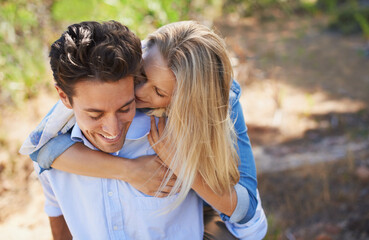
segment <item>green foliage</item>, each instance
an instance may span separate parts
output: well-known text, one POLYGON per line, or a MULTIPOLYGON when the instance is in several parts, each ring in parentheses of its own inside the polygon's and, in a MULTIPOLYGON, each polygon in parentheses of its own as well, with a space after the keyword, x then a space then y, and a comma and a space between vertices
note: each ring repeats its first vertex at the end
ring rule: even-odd
POLYGON ((55 21, 64 23, 66 25, 71 23, 89 20, 104 21, 110 20, 112 19, 121 22, 129 27, 139 36, 143 38, 155 29, 167 23, 187 19, 188 17, 191 2, 188 0, 173 1, 169 0, 140 0, 136 1, 120 0, 87 0, 83 1, 65 0, 59 0, 54 3, 52 7, 52 15, 55 21))
POLYGON ((338 0, 318 0, 318 2, 316 4, 316 8, 317 8, 325 12, 332 13, 334 13, 339 3, 338 0))
MULTIPOLYGON (((355 13, 354 15, 355 19, 360 26, 362 31, 363 31, 364 36, 368 39, 369 39, 369 15, 368 13, 366 17, 363 14, 359 13, 355 13)), ((369 11, 367 12, 369 13, 369 11)))
MULTIPOLYGON (((11 103, 16 104, 36 95, 40 86, 50 83, 50 79, 46 79, 46 69, 48 69, 48 50, 50 45, 69 24, 86 20, 105 21, 113 19, 121 22, 129 27, 142 38, 159 27, 170 22, 188 19, 190 14, 192 1, 188 0, 173 1, 169 0, 139 0, 135 1, 123 0, 86 0, 82 1, 64 0, 47 1, 43 0, 2 0, 0 6, 0 106, 11 103)), ((209 4, 210 0, 204 0, 204 4, 209 4)))
POLYGON ((301 5, 300 8, 302 11, 312 15, 315 15, 319 13, 318 9, 316 5, 316 1, 313 1, 308 0, 304 1, 301 1, 301 5))
POLYGON ((350 2, 338 6, 336 10, 331 14, 330 28, 341 32, 345 34, 349 34, 362 32, 365 36, 369 37, 369 7, 364 7, 359 5, 358 1, 350 1, 350 2))
POLYGON ((362 32, 369 39, 369 8, 364 6, 357 0, 194 0, 138 0, 134 1, 124 0, 85 0, 81 1, 67 0, 1 0, 0 6, 0 105, 22 101, 37 94, 39 87, 50 81, 45 73, 48 68, 47 61, 47 55, 49 46, 69 24, 87 20, 105 21, 114 19, 128 26, 142 39, 149 33, 161 26, 168 23, 188 19, 201 19, 208 20, 217 15, 230 13, 242 16, 256 16, 264 20, 275 20, 283 16, 289 16, 295 14, 328 14, 331 18, 330 27, 345 33, 362 32))
POLYGON ((0 93, 0 105, 8 103, 21 101, 25 98, 32 96, 36 93, 37 86, 44 77, 45 68, 44 65, 45 60, 42 43, 39 38, 40 32, 38 20, 35 9, 37 9, 40 2, 36 0, 32 1, 18 0, 14 1, 2 1, 0 4, 0 84, 1 88, 0 93))
POLYGON ((304 3, 307 7, 311 1, 305 0, 245 0, 225 0, 223 5, 226 13, 236 12, 242 16, 255 16, 263 20, 273 20, 277 18, 281 14, 288 16, 294 13, 298 9, 300 9, 304 3))
POLYGON ((298 14, 308 14, 313 16, 319 14, 323 14, 328 15, 330 19, 329 28, 336 30, 345 34, 349 34, 362 32, 365 37, 369 38, 369 6, 362 1, 356 0, 224 0, 224 13, 236 13, 242 16, 251 16, 256 17, 262 20, 276 20, 282 16, 287 17, 298 14))

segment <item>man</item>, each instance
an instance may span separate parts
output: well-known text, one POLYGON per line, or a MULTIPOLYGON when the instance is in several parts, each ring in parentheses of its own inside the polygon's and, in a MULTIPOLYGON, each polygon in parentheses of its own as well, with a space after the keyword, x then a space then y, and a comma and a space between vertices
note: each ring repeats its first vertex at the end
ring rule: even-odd
MULTIPOLYGON (((150 125, 150 118, 135 111, 134 88, 134 77, 141 67, 141 49, 140 40, 126 27, 117 22, 112 21, 107 23, 85 22, 69 26, 67 31, 52 45, 50 53, 50 62, 58 93, 63 104, 74 112, 76 123, 71 133, 71 140, 81 142, 87 147, 127 158, 136 158, 140 156, 154 154, 146 138, 150 125)), ((159 211, 170 205, 176 197, 157 198, 146 195, 125 182, 120 180, 88 177, 69 173, 53 169, 41 173, 39 165, 35 164, 35 168, 43 187, 46 199, 45 210, 49 216, 54 239, 93 239, 201 239, 203 231, 202 202, 192 190, 178 208, 166 213, 159 211)))

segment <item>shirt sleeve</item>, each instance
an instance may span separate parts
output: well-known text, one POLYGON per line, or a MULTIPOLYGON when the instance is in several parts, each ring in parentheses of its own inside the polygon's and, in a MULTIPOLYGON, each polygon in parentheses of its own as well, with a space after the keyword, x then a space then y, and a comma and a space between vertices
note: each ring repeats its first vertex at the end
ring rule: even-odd
POLYGON ((259 193, 257 192, 257 199, 258 203, 253 217, 245 223, 233 223, 229 221, 226 221, 225 224, 230 233, 238 239, 243 240, 248 240, 250 239, 255 240, 259 240, 264 239, 265 236, 267 232, 268 226, 268 224, 266 216, 262 207, 259 193))
POLYGON ((45 200, 44 209, 46 213, 49 217, 55 217, 63 215, 58 203, 57 199, 53 191, 47 176, 45 173, 41 174, 40 172, 40 168, 37 163, 34 163, 34 168, 40 181, 42 185, 44 194, 45 196, 45 200))
POLYGON ((24 155, 29 155, 33 153, 39 149, 52 138, 65 133, 69 131, 73 127, 76 122, 73 111, 72 109, 69 109, 59 100, 39 124, 31 133, 24 142, 20 148, 19 152, 24 155))
POLYGON ((52 164, 55 160, 58 157, 65 151, 75 143, 71 138, 71 136, 69 132, 64 134, 57 136, 49 141, 43 146, 38 150, 30 155, 31 159, 36 162, 37 162, 40 168, 40 173, 44 171, 45 170, 50 170, 52 164))
POLYGON ((238 168, 240 173, 240 179, 238 183, 235 187, 237 195, 237 205, 235 210, 231 216, 228 216, 224 214, 221 214, 221 218, 225 221, 229 221, 234 223, 238 223, 242 224, 247 222, 254 216, 258 201, 256 197, 257 182, 256 175, 256 170, 254 158, 251 147, 251 144, 247 132, 247 128, 244 119, 242 108, 240 103, 237 99, 232 105, 231 119, 232 119, 234 123, 234 127, 237 135, 237 150, 240 160, 238 168))

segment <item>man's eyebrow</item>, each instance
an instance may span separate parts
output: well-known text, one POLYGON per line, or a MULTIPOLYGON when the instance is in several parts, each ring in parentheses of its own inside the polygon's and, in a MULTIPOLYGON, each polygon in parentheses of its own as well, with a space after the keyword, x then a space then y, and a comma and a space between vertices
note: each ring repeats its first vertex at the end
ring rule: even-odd
MULTIPOLYGON (((88 109, 84 109, 84 111, 89 112, 95 112, 100 113, 104 112, 103 110, 91 108, 86 108, 88 109)), ((134 101, 135 101, 135 98, 132 99, 119 108, 120 109, 125 107, 129 105, 134 101)))

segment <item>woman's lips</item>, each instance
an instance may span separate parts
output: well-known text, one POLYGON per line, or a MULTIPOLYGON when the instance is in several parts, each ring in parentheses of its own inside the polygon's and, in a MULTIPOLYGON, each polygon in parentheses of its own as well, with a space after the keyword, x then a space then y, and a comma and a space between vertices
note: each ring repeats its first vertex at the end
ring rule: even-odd
POLYGON ((136 104, 145 104, 149 103, 137 97, 136 97, 135 101, 136 99, 136 104))

